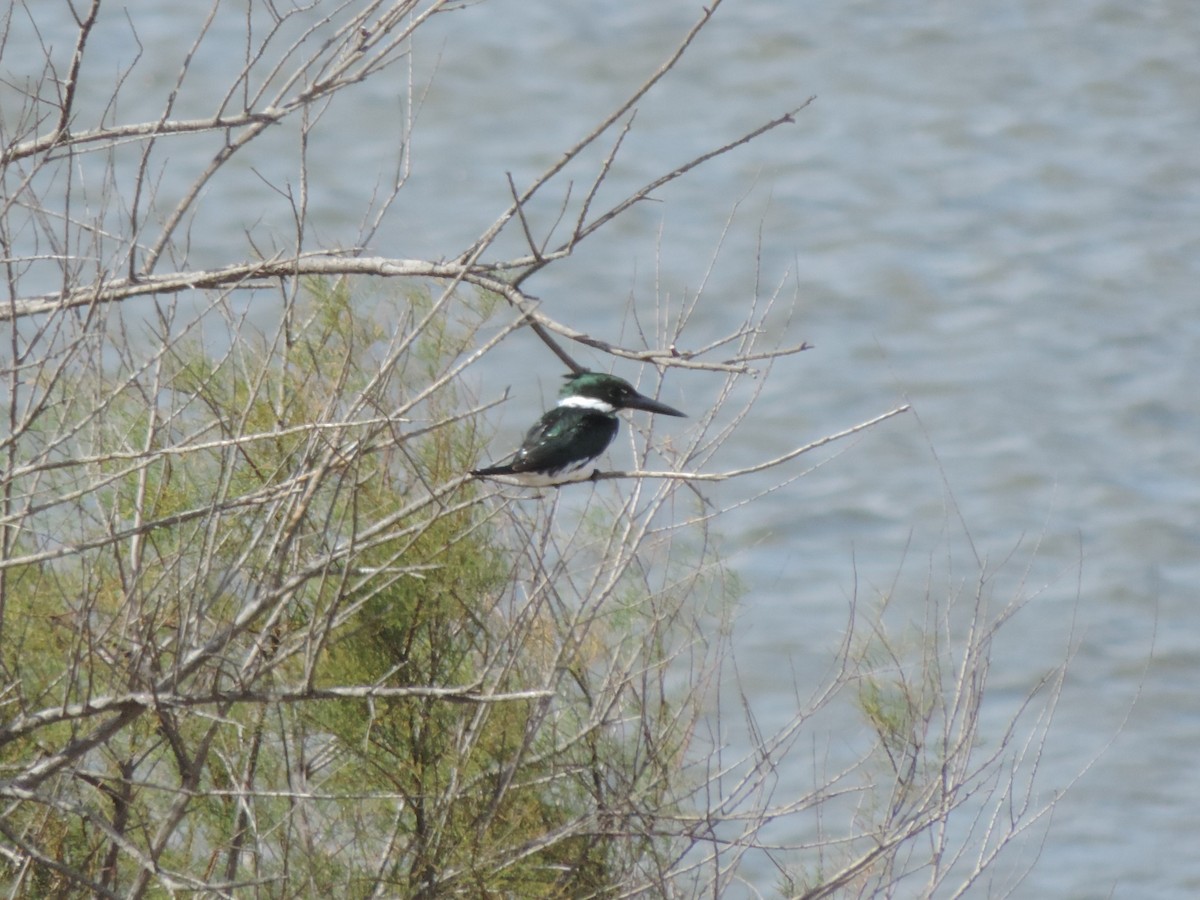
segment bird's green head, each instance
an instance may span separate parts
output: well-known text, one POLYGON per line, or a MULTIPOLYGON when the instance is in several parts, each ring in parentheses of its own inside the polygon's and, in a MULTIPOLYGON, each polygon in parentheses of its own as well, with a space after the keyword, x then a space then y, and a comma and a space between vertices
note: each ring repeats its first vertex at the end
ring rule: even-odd
POLYGON ((608 414, 620 409, 640 409, 655 413, 680 417, 687 417, 683 413, 663 403, 638 393, 629 382, 610 374, 585 371, 564 376, 566 381, 561 391, 558 405, 591 409, 608 414))

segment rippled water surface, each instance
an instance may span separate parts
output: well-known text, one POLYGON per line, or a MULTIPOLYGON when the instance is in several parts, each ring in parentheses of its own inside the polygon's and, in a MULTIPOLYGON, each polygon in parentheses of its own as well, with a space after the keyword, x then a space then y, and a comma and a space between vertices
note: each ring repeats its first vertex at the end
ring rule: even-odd
MULTIPOLYGON (((844 627, 856 573, 860 599, 897 583, 917 611, 927 580, 936 591, 972 572, 963 522, 978 553, 997 569, 997 599, 1023 589, 1032 599, 994 649, 998 718, 1073 645, 1077 647, 1038 781, 1050 793, 1087 768, 1057 809, 1039 862, 1018 897, 1191 897, 1200 894, 1197 806, 1200 802, 1200 629, 1195 586, 1200 579, 1200 10, 1192 0, 924 3, 729 0, 677 73, 641 105, 613 185, 639 182, 816 95, 794 124, 695 173, 529 285, 552 314, 603 335, 631 294, 639 304, 696 290, 737 198, 743 198, 705 292, 737 307, 757 277, 799 285, 798 334, 817 348, 782 364, 725 460, 742 464, 854 423, 908 399, 918 414, 891 421, 725 527, 749 588, 737 624, 738 663, 765 732, 795 713, 793 684, 821 675, 844 627)), ((506 203, 508 170, 521 185, 570 145, 656 66, 697 13, 696 3, 539 3, 493 0, 435 21, 417 46, 417 78, 432 78, 413 148, 414 176, 373 249, 392 256, 442 255, 467 245, 506 203)), ((310 149, 320 167, 310 211, 330 245, 354 242, 361 202, 396 155, 403 69, 329 112, 340 119, 340 140, 310 149)), ((554 381, 554 361, 534 371, 513 355, 492 374, 515 392, 500 424, 501 437, 515 437, 554 381)), ((273 226, 259 198, 229 192, 220 229, 273 226)), ((704 375, 672 374, 666 400, 700 409, 717 389, 704 375)), ((767 865, 745 874, 769 892, 778 873, 767 865)), ((809 775, 781 771, 780 795, 809 775)))
MULTIPOLYGON (((758 222, 763 222, 762 272, 769 283, 791 267, 800 283, 802 334, 818 348, 783 367, 730 459, 740 463, 858 421, 907 397, 920 417, 888 423, 833 461, 755 507, 731 531, 745 536, 736 560, 751 585, 737 626, 739 662, 766 731, 796 711, 792 681, 818 677, 842 629, 857 567, 860 598, 898 582, 915 602, 930 578, 936 591, 971 573, 959 515, 978 551, 995 569, 998 601, 1020 590, 1033 598, 995 648, 996 726, 1034 681, 1077 646, 1040 775, 1044 792, 1064 786, 1095 759, 1058 808, 1038 866, 1017 891, 1026 897, 1188 897, 1200 890, 1195 809, 1200 793, 1194 749, 1200 736, 1200 633, 1194 585, 1200 581, 1200 52, 1200 16, 1189 2, 933 3, 741 2, 724 7, 677 79, 642 106, 627 162, 632 178, 674 162, 817 94, 795 125, 703 170, 586 254, 541 278, 533 288, 555 309, 602 331, 612 299, 694 289, 735 197, 749 191, 707 290, 736 302, 753 282, 758 222), (653 235, 662 228, 663 260, 655 272, 653 235)), ((447 210, 450 227, 478 228, 469 211, 478 196, 500 197, 499 168, 531 174, 650 67, 693 12, 684 4, 614 4, 600 12, 497 3, 459 22, 431 103, 465 193, 447 210)), ((698 375, 668 396, 694 407, 705 399, 698 375)), ((769 888, 776 874, 766 867, 756 873, 769 888)))

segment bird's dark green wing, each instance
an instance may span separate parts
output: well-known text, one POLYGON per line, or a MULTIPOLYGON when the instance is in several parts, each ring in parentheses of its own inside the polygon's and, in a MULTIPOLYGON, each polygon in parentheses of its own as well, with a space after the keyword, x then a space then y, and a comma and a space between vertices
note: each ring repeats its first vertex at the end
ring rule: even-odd
POLYGON ((511 472, 546 472, 550 474, 577 467, 602 453, 612 441, 619 429, 617 417, 592 410, 558 407, 547 412, 529 431, 511 464, 511 472))

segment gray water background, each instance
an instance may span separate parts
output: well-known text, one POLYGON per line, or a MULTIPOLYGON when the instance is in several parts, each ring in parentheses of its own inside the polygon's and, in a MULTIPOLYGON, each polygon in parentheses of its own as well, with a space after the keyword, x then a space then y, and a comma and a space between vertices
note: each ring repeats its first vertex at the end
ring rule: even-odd
MULTIPOLYGON (((1200 895, 1200 647, 1195 585, 1200 577, 1200 8, 1193 0, 927 3, 730 1, 673 76, 642 104, 613 176, 613 191, 642 181, 817 95, 792 125, 709 165, 658 195, 528 284, 552 315, 606 337, 626 304, 678 303, 698 287, 737 199, 741 199, 706 287, 708 317, 697 324, 696 342, 727 327, 758 279, 799 295, 795 334, 816 348, 784 363, 721 462, 747 464, 911 400, 916 414, 887 423, 722 526, 732 561, 747 583, 733 638, 744 687, 764 732, 788 722, 806 688, 821 679, 845 627, 849 601, 893 591, 901 613, 919 621, 925 589, 940 596, 971 575, 976 552, 994 571, 997 602, 1019 593, 1031 599, 996 644, 988 722, 998 727, 1031 685, 1075 650, 1037 782, 1041 798, 1080 777, 1057 807, 1035 869, 1016 891, 1017 897, 1191 897, 1200 895)), ((507 170, 524 185, 652 71, 699 12, 685 2, 536 3, 492 0, 431 22, 418 39, 413 77, 429 84, 412 149, 413 175, 371 251, 392 256, 440 255, 467 245, 508 203, 507 170)), ((353 245, 365 199, 395 163, 408 70, 403 67, 336 102, 312 155, 311 218, 324 246, 353 245)), ((288 242, 287 213, 264 181, 248 177, 214 181, 206 212, 191 229, 193 258, 223 260, 244 229, 288 242)), ((511 445, 555 388, 558 365, 530 339, 493 358, 488 384, 512 386, 512 399, 497 417, 498 444, 511 445)), ((189 36, 206 5, 129 2, 139 27, 150 110, 173 75, 173 40, 189 36)), ((239 13, 220 19, 196 63, 196 113, 204 112, 204 71, 219 83, 238 54, 239 13)), ((663 398, 693 411, 711 400, 716 378, 673 372, 663 398)), ((91 49, 115 68, 132 51, 123 17, 106 19, 91 49)), ((863 735, 850 715, 820 753, 853 752, 863 735)), ((285 178, 294 162, 294 143, 280 133, 278 171, 256 154, 264 179, 285 178)), ((781 771, 777 800, 809 782, 811 760, 781 771)), ((752 886, 770 894, 777 871, 760 859, 742 873, 752 886)), ((790 821, 770 835, 784 843, 811 836, 812 823, 790 821)), ((1012 862, 1031 862, 1034 844, 1012 862)), ((21 48, 7 48, 9 71, 21 48)))

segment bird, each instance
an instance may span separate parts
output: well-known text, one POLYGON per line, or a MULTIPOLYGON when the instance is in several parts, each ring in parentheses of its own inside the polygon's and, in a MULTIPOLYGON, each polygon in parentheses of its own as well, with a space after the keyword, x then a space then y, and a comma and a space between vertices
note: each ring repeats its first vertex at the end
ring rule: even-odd
POLYGON ((556 406, 546 412, 528 431, 521 445, 505 464, 474 470, 470 473, 477 477, 508 476, 520 484, 531 486, 548 486, 591 478, 577 474, 606 449, 619 431, 619 422, 615 412, 622 409, 638 409, 669 416, 686 417, 685 413, 637 392, 629 382, 611 374, 583 371, 563 376, 566 380, 556 406))

